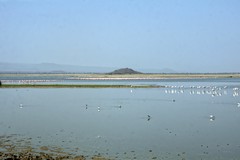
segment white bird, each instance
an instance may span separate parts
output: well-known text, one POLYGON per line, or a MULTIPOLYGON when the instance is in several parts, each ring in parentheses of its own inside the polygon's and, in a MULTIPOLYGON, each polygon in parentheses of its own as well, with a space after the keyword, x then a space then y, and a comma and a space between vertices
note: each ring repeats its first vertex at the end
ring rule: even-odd
POLYGON ((240 107, 240 102, 238 102, 237 105, 237 107, 240 107))
POLYGON ((22 108, 23 108, 23 104, 19 104, 19 107, 22 108))
POLYGON ((210 117, 209 115, 210 121, 214 121, 215 120, 215 116, 214 115, 210 115, 210 117))

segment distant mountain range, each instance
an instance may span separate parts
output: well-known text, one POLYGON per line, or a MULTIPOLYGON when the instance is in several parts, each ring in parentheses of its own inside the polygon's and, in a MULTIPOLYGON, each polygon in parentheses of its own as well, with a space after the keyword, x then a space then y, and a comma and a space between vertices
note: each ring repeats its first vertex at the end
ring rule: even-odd
MULTIPOLYGON (((75 73, 109 73, 115 70, 119 69, 120 68, 112 67, 100 67, 88 66, 68 65, 59 64, 51 63, 32 64, 18 63, 6 63, 0 62, 0 72, 3 73, 28 73, 70 73, 68 72, 75 73)), ((176 71, 169 69, 140 69, 136 68, 137 71, 144 73, 176 73, 176 71)))

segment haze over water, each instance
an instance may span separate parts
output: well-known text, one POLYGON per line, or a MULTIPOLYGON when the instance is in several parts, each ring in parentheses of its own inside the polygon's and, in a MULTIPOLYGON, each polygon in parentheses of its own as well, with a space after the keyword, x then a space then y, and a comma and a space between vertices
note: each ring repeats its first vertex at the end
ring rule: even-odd
MULTIPOLYGON (((167 88, 143 89, 136 89, 132 88, 124 89, 36 89, 27 88, 23 89, 1 89, 0 92, 1 99, 0 128, 2 139, 8 135, 12 135, 12 137, 8 137, 9 141, 19 147, 16 139, 30 140, 31 144, 26 143, 37 150, 41 150, 41 146, 46 146, 50 148, 58 147, 69 153, 78 155, 80 154, 92 156, 97 154, 116 159, 212 159, 239 159, 240 155, 240 143, 239 139, 240 131, 239 125, 240 117, 239 79, 220 79, 218 80, 192 80, 189 82, 185 80, 176 83, 171 80, 159 81, 145 81, 141 83, 166 84, 167 88)), ((131 84, 135 82, 131 81, 126 83, 131 84)))

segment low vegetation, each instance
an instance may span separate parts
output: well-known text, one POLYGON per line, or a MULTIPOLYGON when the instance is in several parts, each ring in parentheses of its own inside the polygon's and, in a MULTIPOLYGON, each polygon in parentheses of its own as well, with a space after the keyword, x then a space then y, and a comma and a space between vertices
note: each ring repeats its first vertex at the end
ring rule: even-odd
POLYGON ((107 85, 93 84, 73 84, 75 85, 69 84, 5 84, 0 86, 2 87, 0 88, 158 88, 162 86, 152 85, 111 85, 105 84, 107 85))

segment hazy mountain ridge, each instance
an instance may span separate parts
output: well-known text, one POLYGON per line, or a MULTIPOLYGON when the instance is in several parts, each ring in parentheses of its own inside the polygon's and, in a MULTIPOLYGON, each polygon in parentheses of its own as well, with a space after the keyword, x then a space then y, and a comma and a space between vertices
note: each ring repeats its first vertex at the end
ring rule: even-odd
POLYGON ((70 72, 83 73, 101 73, 110 72, 116 68, 106 67, 100 67, 86 66, 70 65, 66 65, 51 63, 32 64, 13 63, 0 63, 0 72, 41 72, 60 73, 70 72))
MULTIPOLYGON (((69 73, 67 72, 76 73, 109 73, 120 68, 112 67, 104 67, 90 66, 70 65, 59 64, 51 63, 30 64, 20 63, 10 63, 0 62, 0 72, 3 73, 29 73, 41 73, 45 72, 50 73, 69 73)), ((175 73, 177 72, 170 69, 135 69, 139 71, 139 72, 146 73, 175 73)))

